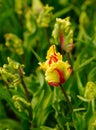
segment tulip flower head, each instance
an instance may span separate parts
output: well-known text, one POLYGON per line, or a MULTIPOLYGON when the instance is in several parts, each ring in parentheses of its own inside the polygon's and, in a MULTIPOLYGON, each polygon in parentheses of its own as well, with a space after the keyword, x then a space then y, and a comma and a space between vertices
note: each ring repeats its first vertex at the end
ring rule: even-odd
POLYGON ((65 82, 69 77, 72 71, 70 64, 69 65, 68 61, 64 62, 62 59, 62 55, 58 52, 57 54, 55 45, 52 45, 49 49, 47 53, 46 60, 45 62, 41 63, 40 64, 41 70, 42 68, 45 72, 45 78, 49 85, 54 86, 58 86, 65 82))
POLYGON ((60 44, 62 50, 63 50, 68 53, 72 50, 74 46, 73 41, 73 28, 72 30, 71 25, 70 18, 68 17, 64 18, 66 19, 57 18, 56 20, 56 24, 55 22, 54 28, 52 34, 53 39, 54 43, 56 43, 58 46, 60 44))

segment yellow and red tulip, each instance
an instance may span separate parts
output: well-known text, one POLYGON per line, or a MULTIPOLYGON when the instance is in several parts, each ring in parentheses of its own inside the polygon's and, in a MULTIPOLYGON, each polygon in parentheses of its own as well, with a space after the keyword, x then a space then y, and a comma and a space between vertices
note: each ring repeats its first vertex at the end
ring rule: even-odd
POLYGON ((44 61, 46 62, 40 63, 40 67, 45 71, 45 78, 49 85, 54 86, 58 86, 65 82, 70 76, 70 75, 72 71, 70 64, 69 65, 68 61, 64 62, 63 60, 62 62, 62 56, 61 54, 56 52, 56 48, 53 44, 49 49, 47 53, 46 59, 48 60, 44 61))

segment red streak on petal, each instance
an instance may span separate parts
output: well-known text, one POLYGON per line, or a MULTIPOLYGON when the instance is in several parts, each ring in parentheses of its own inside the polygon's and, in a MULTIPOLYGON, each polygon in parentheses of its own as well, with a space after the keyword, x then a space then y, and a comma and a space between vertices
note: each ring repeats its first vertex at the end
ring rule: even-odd
POLYGON ((70 44, 66 45, 65 50, 69 52, 70 51, 74 48, 74 44, 72 43, 68 43, 70 44))
POLYGON ((61 48, 64 48, 64 38, 62 32, 62 30, 60 30, 60 37, 59 35, 60 38, 61 48))
POLYGON ((49 65, 53 63, 51 62, 57 62, 58 61, 58 57, 56 53, 55 46, 53 46, 53 51, 51 52, 53 52, 51 56, 50 57, 49 61, 49 65))
POLYGON ((55 86, 55 87, 59 86, 59 83, 57 82, 49 82, 47 83, 51 86, 55 86))
POLYGON ((59 84, 63 84, 61 83, 65 82, 65 79, 63 74, 62 71, 61 71, 57 68, 54 69, 57 71, 57 72, 59 76, 59 80, 60 80, 59 84))
POLYGON ((53 55, 50 57, 49 64, 49 65, 52 64, 52 61, 55 62, 59 61, 57 60, 59 59, 55 56, 57 55, 53 55))
POLYGON ((64 76, 62 72, 63 71, 61 71, 57 68, 53 69, 56 70, 59 76, 59 82, 49 82, 47 83, 51 86, 56 86, 54 87, 58 86, 64 82, 65 82, 64 76))
POLYGON ((72 50, 74 48, 74 44, 72 43, 70 45, 72 50))

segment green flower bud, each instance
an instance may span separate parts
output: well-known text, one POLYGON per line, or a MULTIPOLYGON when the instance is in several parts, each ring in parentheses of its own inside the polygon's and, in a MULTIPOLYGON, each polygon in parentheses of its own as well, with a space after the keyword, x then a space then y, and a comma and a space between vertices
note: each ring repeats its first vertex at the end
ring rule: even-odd
POLYGON ((17 95, 14 95, 12 98, 12 99, 14 103, 15 108, 20 112, 30 106, 30 103, 28 102, 23 98, 17 95))
POLYGON ((14 105, 16 109, 20 112, 22 112, 22 109, 19 103, 17 102, 19 101, 14 101, 14 105))
POLYGON ((38 15, 40 13, 44 6, 40 0, 32 0, 32 12, 36 15, 38 15))
POLYGON ((11 98, 15 101, 18 101, 23 103, 26 107, 29 107, 30 105, 30 103, 28 102, 23 98, 17 95, 15 95, 11 98))
POLYGON ((20 65, 20 64, 14 61, 10 58, 8 57, 7 59, 10 66, 11 66, 15 69, 19 69, 20 65))
POLYGON ((70 52, 73 48, 73 30, 71 28, 71 24, 69 20, 71 18, 68 17, 64 19, 58 18, 56 20, 56 24, 55 22, 54 28, 52 34, 53 40, 56 45, 60 44, 61 48, 66 52, 70 52))
POLYGON ((20 74, 19 69, 21 69, 22 71, 23 76, 25 73, 24 72, 22 68, 25 67, 23 65, 19 64, 19 63, 14 61, 8 57, 8 64, 4 64, 3 67, 0 67, 0 73, 2 77, 2 78, 4 81, 13 85, 16 86, 21 83, 20 74))
POLYGON ((39 27, 48 27, 52 17, 52 13, 53 7, 49 7, 47 4, 41 11, 38 17, 37 22, 39 27))
POLYGON ((22 44, 22 40, 15 35, 10 33, 6 33, 8 34, 5 34, 6 44, 5 42, 6 46, 10 49, 9 50, 13 52, 16 51, 16 53, 19 53, 17 54, 22 55, 24 53, 22 44))
POLYGON ((96 84, 92 82, 89 82, 86 84, 84 97, 89 100, 92 100, 96 98, 96 84))
POLYGON ((15 0, 15 10, 17 14, 21 15, 23 12, 24 6, 26 1, 20 0, 15 0))

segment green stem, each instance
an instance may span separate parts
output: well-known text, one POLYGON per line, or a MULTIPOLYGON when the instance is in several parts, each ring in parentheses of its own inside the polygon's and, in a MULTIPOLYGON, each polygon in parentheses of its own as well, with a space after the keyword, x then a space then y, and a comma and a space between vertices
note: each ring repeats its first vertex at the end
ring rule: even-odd
POLYGON ((77 69, 74 70, 77 71, 79 70, 91 62, 96 59, 96 56, 95 56, 91 58, 82 63, 77 69))
POLYGON ((72 65, 70 55, 69 53, 66 53, 68 60, 68 61, 72 68, 72 65))
POLYGON ((30 98, 28 90, 26 85, 23 79, 23 75, 21 67, 19 70, 21 83, 23 87, 26 94, 27 99, 29 100, 30 98))
POLYGON ((62 85, 60 85, 61 90, 64 96, 65 97, 69 107, 71 112, 73 112, 73 108, 71 102, 70 102, 66 92, 64 89, 62 85))
POLYGON ((10 95, 11 97, 12 95, 9 89, 9 82, 6 80, 1 76, 3 80, 6 85, 6 88, 8 92, 10 95))
POLYGON ((94 114, 95 112, 95 102, 93 98, 92 103, 92 110, 94 114))
MULTIPOLYGON (((20 77, 22 86, 23 86, 27 99, 30 101, 30 97, 29 92, 25 83, 23 79, 23 75, 22 70, 23 69, 19 68, 20 77)), ((29 114, 29 120, 30 118, 29 123, 30 128, 33 128, 34 127, 32 123, 32 107, 30 107, 27 109, 29 114)))
POLYGON ((42 62, 42 60, 39 55, 35 52, 33 48, 31 48, 32 53, 34 54, 38 61, 42 62))
POLYGON ((54 14, 52 20, 53 20, 59 17, 68 12, 72 9, 72 6, 68 6, 70 7, 65 8, 62 10, 54 14))
POLYGON ((76 75, 78 88, 80 95, 82 95, 83 97, 84 93, 84 88, 80 78, 80 76, 78 72, 76 72, 76 75))

